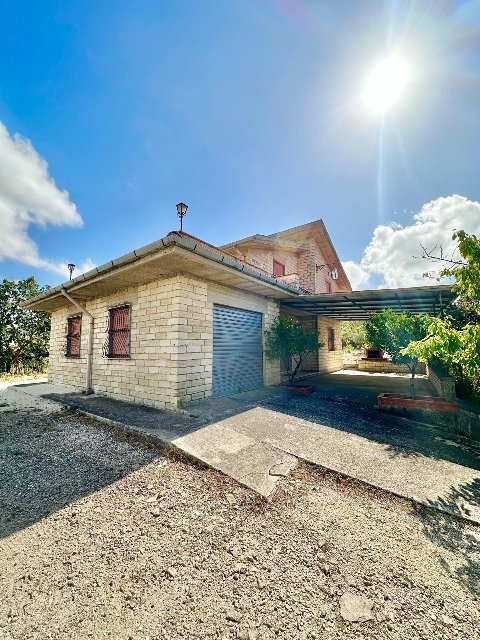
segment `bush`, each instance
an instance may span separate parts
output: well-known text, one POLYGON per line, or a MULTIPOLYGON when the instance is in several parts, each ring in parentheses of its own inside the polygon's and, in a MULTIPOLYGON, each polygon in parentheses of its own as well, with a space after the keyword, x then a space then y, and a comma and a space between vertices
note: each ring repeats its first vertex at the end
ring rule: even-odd
POLYGON ((302 363, 309 354, 315 352, 319 347, 324 345, 318 342, 318 333, 316 329, 308 329, 302 326, 300 322, 290 317, 284 316, 280 316, 274 321, 270 330, 265 332, 266 336, 266 357, 271 360, 275 360, 280 359, 283 363, 288 376, 289 384, 293 382, 300 368, 302 363))

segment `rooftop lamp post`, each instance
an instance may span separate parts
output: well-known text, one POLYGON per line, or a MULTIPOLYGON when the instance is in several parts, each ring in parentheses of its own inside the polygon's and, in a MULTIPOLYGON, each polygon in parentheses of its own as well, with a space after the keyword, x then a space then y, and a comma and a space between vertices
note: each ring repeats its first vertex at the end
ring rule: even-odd
POLYGON ((177 215, 179 216, 181 225, 180 230, 183 231, 183 219, 187 212, 188 207, 189 206, 181 202, 176 205, 177 211, 177 215))
POLYGON ((72 275, 76 265, 72 263, 69 263, 67 266, 70 275, 69 280, 72 280, 72 275))

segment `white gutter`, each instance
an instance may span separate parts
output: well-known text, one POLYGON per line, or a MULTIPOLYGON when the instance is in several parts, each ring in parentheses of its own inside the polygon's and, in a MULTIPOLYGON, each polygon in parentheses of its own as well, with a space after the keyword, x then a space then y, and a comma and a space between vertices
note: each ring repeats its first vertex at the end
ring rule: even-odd
POLYGON ((22 308, 30 308, 38 302, 55 297, 65 289, 69 290, 101 276, 106 275, 116 269, 133 263, 139 259, 157 252, 168 247, 177 246, 229 267, 277 288, 284 290, 286 294, 299 295, 299 290, 278 281, 275 277, 262 273, 254 268, 240 262, 232 257, 222 255, 192 240, 182 237, 176 232, 170 232, 166 237, 98 267, 78 276, 67 282, 52 288, 37 296, 21 303, 22 308))
POLYGON ((93 352, 94 319, 92 314, 84 307, 68 294, 62 286, 61 291, 62 295, 66 298, 84 314, 88 317, 89 324, 88 331, 87 359, 86 364, 87 369, 86 372, 85 395, 89 395, 93 393, 92 384, 92 374, 93 352))

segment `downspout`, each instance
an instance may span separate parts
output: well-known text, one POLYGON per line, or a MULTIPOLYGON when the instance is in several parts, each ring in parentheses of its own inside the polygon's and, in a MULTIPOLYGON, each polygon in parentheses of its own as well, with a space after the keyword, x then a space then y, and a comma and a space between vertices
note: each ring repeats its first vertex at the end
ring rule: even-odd
POLYGON ((61 290, 62 295, 66 298, 84 314, 87 316, 89 322, 88 333, 87 358, 86 364, 87 368, 86 373, 85 394, 89 395, 93 393, 92 384, 92 374, 93 352, 94 319, 92 314, 86 310, 87 309, 69 295, 63 287, 61 290))

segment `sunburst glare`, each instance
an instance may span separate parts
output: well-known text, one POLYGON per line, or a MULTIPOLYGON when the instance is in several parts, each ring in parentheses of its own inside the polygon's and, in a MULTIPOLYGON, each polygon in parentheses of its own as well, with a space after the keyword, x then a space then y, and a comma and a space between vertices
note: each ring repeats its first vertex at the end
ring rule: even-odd
POLYGON ((371 72, 367 78, 364 92, 363 99, 368 108, 375 112, 383 112, 389 108, 397 102, 404 92, 408 81, 408 67, 404 60, 395 56, 387 59, 378 64, 371 72))

